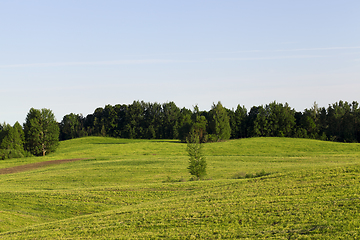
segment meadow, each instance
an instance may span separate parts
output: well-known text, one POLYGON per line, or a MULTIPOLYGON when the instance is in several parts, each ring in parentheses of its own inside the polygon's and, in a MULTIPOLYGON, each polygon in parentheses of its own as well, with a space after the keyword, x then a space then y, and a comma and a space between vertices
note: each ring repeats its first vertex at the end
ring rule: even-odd
POLYGON ((281 138, 251 138, 204 144, 204 149, 207 161, 207 177, 200 181, 190 181, 191 177, 187 170, 188 160, 186 145, 174 140, 137 140, 94 137, 87 137, 60 142, 60 147, 56 152, 47 156, 0 161, 0 169, 53 160, 78 159, 82 160, 47 166, 20 172, 0 175, 0 239, 213 239, 360 239, 360 143, 339 143, 305 139, 281 138), (244 178, 247 174, 255 177, 244 178), (256 177, 261 172, 267 174, 256 177))

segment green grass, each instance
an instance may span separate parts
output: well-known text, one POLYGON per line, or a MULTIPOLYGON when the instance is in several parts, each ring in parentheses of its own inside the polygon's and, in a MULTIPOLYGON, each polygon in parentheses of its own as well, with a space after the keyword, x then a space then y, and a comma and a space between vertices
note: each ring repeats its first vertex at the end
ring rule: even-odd
POLYGON ((61 142, 58 152, 45 157, 0 161, 0 168, 8 167, 43 161, 74 158, 84 158, 85 160, 49 166, 24 172, 0 176, 0 239, 7 239, 180 239, 218 239, 223 238, 260 239, 358 239, 360 230, 360 144, 348 144, 302 139, 274 138, 255 138, 204 144, 208 167, 207 181, 189 181, 190 176, 187 170, 188 159, 185 145, 176 141, 134 140, 92 137, 61 142), (268 175, 255 178, 234 179, 245 174, 254 175, 263 171, 268 175))

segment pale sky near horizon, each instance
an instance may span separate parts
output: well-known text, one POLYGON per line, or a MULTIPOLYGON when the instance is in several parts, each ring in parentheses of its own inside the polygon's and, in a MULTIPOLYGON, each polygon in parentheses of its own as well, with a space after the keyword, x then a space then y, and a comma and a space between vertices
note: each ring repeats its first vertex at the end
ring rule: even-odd
POLYGON ((360 100, 360 0, 306 0, 298 1, 276 0, 222 0, 215 1, 185 0, 181 1, 163 0, 102 1, 86 0, 71 1, 19 0, 0 0, 0 121, 13 124, 17 121, 23 123, 30 108, 50 108, 60 123, 64 115, 74 113, 86 115, 94 112, 97 107, 103 107, 107 104, 129 104, 136 100, 163 103, 173 101, 178 107, 191 109, 197 104, 201 110, 209 110, 213 103, 220 101, 227 108, 236 108, 237 104, 244 105, 249 111, 252 106, 264 105, 274 101, 288 104, 298 112, 311 107, 315 100, 321 108, 341 100, 351 102, 360 100))

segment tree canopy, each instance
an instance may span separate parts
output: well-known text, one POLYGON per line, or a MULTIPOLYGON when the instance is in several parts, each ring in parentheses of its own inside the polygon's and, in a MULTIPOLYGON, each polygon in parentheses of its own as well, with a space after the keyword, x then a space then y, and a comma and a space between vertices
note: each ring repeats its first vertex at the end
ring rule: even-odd
POLYGON ((0 128, 0 158, 3 159, 17 157, 22 157, 27 155, 24 149, 24 134, 23 130, 21 126, 17 121, 12 127, 11 125, 4 123, 0 128))
POLYGON ((93 114, 83 117, 66 115, 60 125, 61 140, 79 136, 94 135, 127 138, 160 139, 179 139, 185 142, 189 134, 194 132, 198 134, 201 142, 224 140, 231 138, 260 137, 297 137, 348 142, 360 142, 360 111, 358 102, 349 103, 341 101, 322 108, 318 107, 316 103, 310 109, 306 109, 302 112, 297 112, 287 104, 272 102, 266 105, 254 106, 249 111, 243 106, 238 105, 236 109, 228 109, 222 106, 221 102, 214 104, 209 111, 202 111, 196 106, 191 110, 184 108, 180 109, 172 102, 162 104, 135 101, 130 105, 107 105, 103 108, 97 108, 93 114), (68 134, 70 126, 62 123, 68 122, 68 118, 74 119, 73 126, 74 131, 82 134, 68 134))
POLYGON ((210 117, 209 127, 209 131, 213 137, 211 138, 215 141, 226 140, 230 139, 231 134, 231 130, 229 118, 226 109, 222 106, 221 102, 216 103, 218 104, 213 104, 212 108, 209 113, 210 117))
POLYGON ((59 126, 52 111, 48 109, 44 108, 40 110, 31 108, 27 116, 26 121, 24 125, 25 141, 25 146, 26 150, 33 154, 38 156, 40 155, 45 156, 45 154, 55 151, 58 145, 59 139, 59 126))

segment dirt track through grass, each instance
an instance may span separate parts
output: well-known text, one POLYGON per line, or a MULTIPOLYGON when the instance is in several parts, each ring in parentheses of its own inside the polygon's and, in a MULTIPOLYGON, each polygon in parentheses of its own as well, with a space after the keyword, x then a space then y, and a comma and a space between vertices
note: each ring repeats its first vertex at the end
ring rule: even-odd
POLYGON ((77 161, 84 160, 84 158, 79 158, 75 159, 71 159, 55 160, 41 162, 28 164, 12 167, 8 168, 0 169, 0 174, 10 174, 15 173, 28 171, 51 165, 61 164, 64 163, 77 161))

